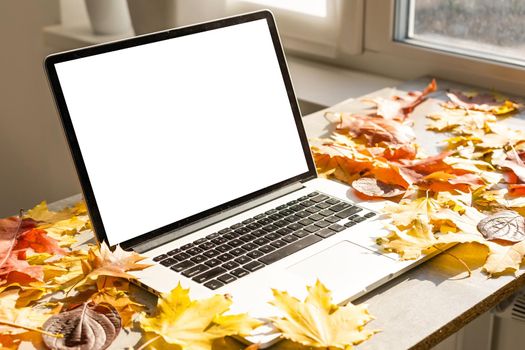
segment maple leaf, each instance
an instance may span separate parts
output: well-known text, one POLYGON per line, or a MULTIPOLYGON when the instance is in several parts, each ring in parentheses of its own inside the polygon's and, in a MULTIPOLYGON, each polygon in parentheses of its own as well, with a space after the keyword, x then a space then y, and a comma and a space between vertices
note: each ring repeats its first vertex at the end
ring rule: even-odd
POLYGON ((135 279, 135 277, 127 272, 128 271, 141 270, 147 267, 151 266, 151 264, 138 264, 138 262, 147 258, 135 252, 130 252, 124 251, 119 245, 112 253, 105 243, 101 243, 100 247, 93 247, 89 250, 87 260, 81 260, 83 270, 85 277, 80 281, 76 283, 74 287, 78 289, 90 281, 94 281, 100 276, 104 276, 119 277, 127 279, 135 279))
POLYGON ((38 228, 45 230, 49 237, 51 237, 58 241, 60 246, 64 247, 68 247, 77 241, 75 240, 77 239, 72 236, 78 233, 83 229, 87 227, 89 223, 89 218, 84 215, 80 216, 73 216, 69 218, 57 221, 51 224, 47 224, 39 225, 38 228))
POLYGON ((452 132, 457 135, 471 135, 481 138, 489 129, 489 123, 495 122, 497 120, 495 116, 489 113, 469 110, 456 110, 444 109, 443 111, 427 115, 427 118, 433 120, 427 125, 427 129, 441 132, 448 131, 452 132))
POLYGON ((355 305, 349 303, 342 307, 332 303, 331 292, 318 280, 315 285, 307 287, 308 295, 303 302, 283 291, 273 290, 274 299, 271 303, 283 313, 283 317, 277 318, 272 318, 272 324, 281 331, 283 337, 306 346, 343 349, 349 349, 371 337, 376 331, 367 330, 363 327, 374 318, 368 312, 366 305, 355 305))
POLYGON ((525 131, 517 129, 512 129, 502 124, 496 123, 492 123, 490 126, 491 133, 488 133, 483 136, 481 143, 476 144, 477 147, 490 148, 502 148, 506 146, 515 146, 521 143, 522 145, 525 141, 525 131))
POLYGON ((143 310, 144 306, 131 300, 129 295, 126 291, 118 289, 114 287, 106 287, 101 289, 100 289, 91 296, 89 299, 98 304, 102 303, 106 303, 112 305, 117 311, 122 319, 122 323, 123 327, 127 327, 131 325, 131 322, 134 315, 143 310))
POLYGON ((230 299, 222 295, 217 295, 201 300, 190 300, 189 289, 184 289, 180 284, 168 294, 164 294, 159 298, 155 314, 150 317, 143 314, 140 320, 140 327, 147 332, 152 332, 159 335, 148 342, 150 343, 160 338, 170 344, 177 345, 183 350, 208 350, 212 348, 212 344, 215 339, 233 335, 246 335, 262 323, 251 318, 246 314, 224 315, 229 309, 232 303, 230 299))
POLYGON ((507 271, 515 271, 519 270, 520 265, 525 255, 525 240, 511 245, 504 246, 494 243, 489 243, 489 254, 486 262, 483 268, 490 276, 501 274, 507 271))
POLYGON ((32 229, 23 233, 19 236, 18 241, 14 249, 17 250, 25 250, 29 248, 36 252, 41 253, 45 252, 56 255, 65 255, 66 251, 59 247, 56 240, 48 236, 44 230, 36 229, 32 229))
POLYGON ((47 306, 31 307, 16 307, 17 300, 19 296, 18 290, 14 289, 10 289, 0 293, 0 334, 7 335, 14 335, 30 331, 43 332, 38 328, 51 316, 59 312, 61 308, 60 304, 51 307, 47 306))
POLYGON ((509 114, 519 109, 520 105, 496 94, 488 94, 472 93, 468 94, 461 92, 448 92, 447 97, 451 100, 447 103, 443 103, 444 106, 448 108, 459 108, 478 111, 487 112, 497 115, 509 114))

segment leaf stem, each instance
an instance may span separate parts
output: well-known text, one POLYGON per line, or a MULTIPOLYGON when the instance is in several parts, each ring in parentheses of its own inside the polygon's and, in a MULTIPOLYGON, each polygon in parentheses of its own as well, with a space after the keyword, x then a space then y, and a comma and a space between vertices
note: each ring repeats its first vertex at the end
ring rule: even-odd
POLYGON ((135 350, 142 350, 147 346, 155 341, 162 336, 158 335, 157 336, 149 340, 143 344, 137 349, 135 350))
POLYGON ((1 320, 0 318, 0 324, 2 324, 13 327, 18 328, 24 329, 29 331, 33 331, 46 335, 53 337, 60 338, 64 337, 63 336, 62 334, 56 334, 45 331, 41 329, 31 327, 27 326, 19 325, 15 323, 9 321, 1 320))

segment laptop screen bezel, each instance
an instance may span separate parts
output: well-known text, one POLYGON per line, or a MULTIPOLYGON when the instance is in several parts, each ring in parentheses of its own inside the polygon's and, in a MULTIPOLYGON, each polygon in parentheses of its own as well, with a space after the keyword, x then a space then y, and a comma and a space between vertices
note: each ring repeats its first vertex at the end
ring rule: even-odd
POLYGON ((317 176, 313 159, 309 147, 296 97, 293 88, 274 18, 270 11, 264 10, 256 12, 180 28, 172 29, 109 43, 51 55, 45 59, 45 68, 66 137, 88 209, 93 229, 99 242, 105 242, 109 245, 103 222, 75 132, 56 70, 55 65, 63 62, 156 42, 258 20, 265 19, 268 25, 277 58, 295 122, 302 146, 308 170, 306 172, 228 202, 161 227, 120 243, 121 248, 128 249, 136 245, 174 231, 178 229, 226 210, 248 202, 256 198, 291 184, 312 179, 317 176))

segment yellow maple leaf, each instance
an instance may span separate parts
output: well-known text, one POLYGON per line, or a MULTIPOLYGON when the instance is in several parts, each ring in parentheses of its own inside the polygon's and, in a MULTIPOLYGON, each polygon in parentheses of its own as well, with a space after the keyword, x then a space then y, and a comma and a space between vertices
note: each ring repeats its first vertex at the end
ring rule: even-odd
POLYGON ((354 305, 349 303, 344 306, 339 306, 332 303, 331 292, 318 280, 315 285, 307 287, 308 295, 303 302, 285 292, 273 290, 274 299, 271 303, 283 313, 283 317, 273 318, 272 322, 281 332, 283 337, 307 346, 344 349, 349 349, 371 337, 376 331, 367 330, 363 327, 374 318, 368 312, 367 305, 354 305))
POLYGON ((76 238, 70 236, 78 233, 88 225, 89 219, 85 214, 81 216, 74 216, 66 219, 60 220, 50 224, 44 224, 37 227, 46 231, 47 235, 53 238, 58 241, 60 246, 69 246, 76 242, 76 238))
POLYGON ((169 293, 162 295, 158 302, 155 314, 149 317, 142 313, 140 324, 144 331, 158 334, 155 338, 150 339, 149 344, 160 338, 169 344, 177 345, 183 350, 208 350, 212 348, 212 344, 215 339, 233 335, 248 335, 255 327, 260 326, 261 322, 251 318, 246 314, 224 315, 230 308, 232 301, 224 295, 217 295, 201 300, 191 300, 189 296, 189 289, 184 289, 180 284, 169 293))
POLYGON ((144 307, 142 305, 131 300, 129 294, 126 292, 113 287, 101 289, 92 295, 90 299, 97 304, 102 303, 107 303, 113 306, 118 312, 121 317, 123 327, 129 327, 134 315, 141 311, 144 307))
POLYGON ((427 126, 427 129, 441 132, 448 131, 452 132, 457 135, 469 135, 478 137, 482 137, 489 129, 489 123, 494 123, 497 119, 493 114, 485 112, 469 110, 455 109, 444 109, 440 112, 427 115, 427 118, 431 120, 427 126))

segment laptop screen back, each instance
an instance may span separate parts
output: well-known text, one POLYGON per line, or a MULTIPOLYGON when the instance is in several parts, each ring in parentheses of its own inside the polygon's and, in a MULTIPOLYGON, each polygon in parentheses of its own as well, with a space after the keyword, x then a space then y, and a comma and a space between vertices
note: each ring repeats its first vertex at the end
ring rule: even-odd
POLYGON ((302 143, 266 18, 252 21, 56 63, 54 67, 104 229, 109 245, 118 244, 251 194, 309 171, 307 156, 302 143))

